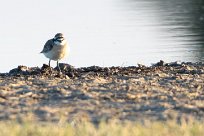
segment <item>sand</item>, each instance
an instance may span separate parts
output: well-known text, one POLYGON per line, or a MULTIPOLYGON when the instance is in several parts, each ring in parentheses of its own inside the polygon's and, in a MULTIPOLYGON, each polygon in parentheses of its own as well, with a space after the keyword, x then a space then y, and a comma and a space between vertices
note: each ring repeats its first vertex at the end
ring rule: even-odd
POLYGON ((8 73, 0 73, 0 120, 21 120, 24 118, 31 118, 38 121, 60 121, 62 118, 68 122, 79 121, 90 121, 94 123, 98 123, 102 120, 108 120, 115 119, 123 121, 161 120, 166 120, 175 118, 179 120, 181 118, 195 118, 202 121, 204 117, 204 63, 178 62, 166 63, 161 61, 149 67, 139 64, 138 66, 122 67, 101 67, 95 66, 80 68, 75 68, 70 65, 61 63, 60 66, 62 73, 61 73, 56 69, 51 68, 44 64, 41 68, 33 67, 19 66, 8 73))

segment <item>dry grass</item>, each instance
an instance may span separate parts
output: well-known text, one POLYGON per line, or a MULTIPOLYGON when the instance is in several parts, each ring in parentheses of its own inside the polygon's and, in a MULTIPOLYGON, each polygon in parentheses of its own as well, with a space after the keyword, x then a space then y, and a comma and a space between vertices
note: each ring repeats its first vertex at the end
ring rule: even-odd
POLYGON ((70 123, 72 124, 60 122, 58 123, 50 123, 46 122, 46 123, 39 122, 25 121, 22 123, 18 123, 15 121, 4 121, 0 122, 0 136, 203 136, 204 134, 204 124, 203 122, 193 121, 193 120, 188 122, 188 123, 184 121, 180 124, 176 123, 176 121, 159 122, 150 122, 146 121, 142 124, 137 122, 137 123, 128 122, 124 123, 121 123, 117 121, 112 121, 108 123, 102 122, 97 127, 92 124, 88 122, 85 122, 76 124, 70 123))

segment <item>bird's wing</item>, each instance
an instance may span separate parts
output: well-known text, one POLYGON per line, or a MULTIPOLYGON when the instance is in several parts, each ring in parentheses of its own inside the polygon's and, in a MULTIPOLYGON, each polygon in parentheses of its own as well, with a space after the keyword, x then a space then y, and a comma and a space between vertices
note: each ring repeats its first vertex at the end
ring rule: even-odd
POLYGON ((43 50, 39 53, 46 53, 50 51, 53 47, 54 43, 52 39, 48 40, 45 44, 43 50))

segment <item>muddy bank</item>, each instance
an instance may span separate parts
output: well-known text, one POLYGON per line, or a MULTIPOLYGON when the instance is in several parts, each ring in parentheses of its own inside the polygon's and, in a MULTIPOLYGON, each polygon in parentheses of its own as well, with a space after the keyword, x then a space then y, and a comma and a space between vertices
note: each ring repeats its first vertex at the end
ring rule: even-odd
POLYGON ((203 119, 204 115, 204 63, 190 63, 180 62, 167 63, 160 61, 154 65, 147 67, 143 65, 124 67, 100 67, 96 66, 80 68, 74 68, 73 66, 66 64, 60 64, 61 73, 55 69, 51 68, 44 64, 41 68, 36 67, 30 68, 23 66, 19 66, 8 73, 0 73, 0 120, 21 119, 25 117, 32 116, 33 119, 44 121, 59 121, 62 117, 69 121, 75 121, 88 120, 94 122, 111 119, 129 120, 133 121, 146 119, 155 120, 162 120, 185 117, 183 118, 193 117, 199 119, 203 119))

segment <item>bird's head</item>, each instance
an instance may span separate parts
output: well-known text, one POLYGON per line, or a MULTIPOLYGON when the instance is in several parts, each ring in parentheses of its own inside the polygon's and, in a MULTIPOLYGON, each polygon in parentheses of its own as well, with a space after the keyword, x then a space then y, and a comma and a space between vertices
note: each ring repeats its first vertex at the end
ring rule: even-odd
POLYGON ((54 40, 59 41, 57 42, 61 42, 65 39, 63 34, 61 33, 57 33, 54 38, 54 40))

